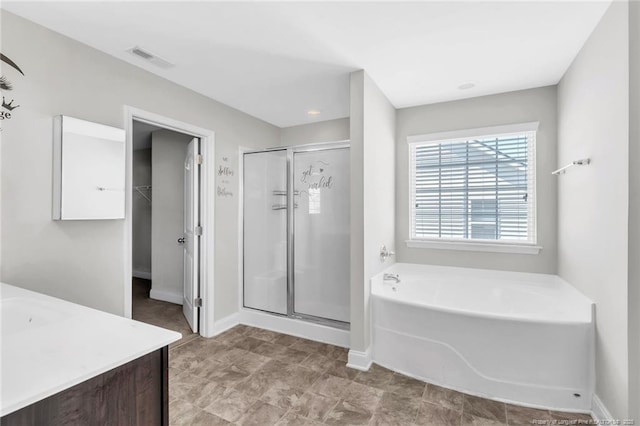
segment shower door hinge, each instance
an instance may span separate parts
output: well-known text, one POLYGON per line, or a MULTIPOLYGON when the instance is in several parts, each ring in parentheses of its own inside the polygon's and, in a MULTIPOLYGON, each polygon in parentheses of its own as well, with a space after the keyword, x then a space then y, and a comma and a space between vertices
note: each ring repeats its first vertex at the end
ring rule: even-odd
POLYGON ((196 236, 202 236, 203 232, 203 230, 202 226, 199 225, 195 227, 195 231, 194 232, 196 236))
POLYGON ((203 163, 203 156, 201 154, 197 154, 196 158, 196 162, 198 165, 202 165, 203 163))
POLYGON ((203 307, 202 306, 202 298, 199 297, 194 299, 194 307, 199 308, 203 307))

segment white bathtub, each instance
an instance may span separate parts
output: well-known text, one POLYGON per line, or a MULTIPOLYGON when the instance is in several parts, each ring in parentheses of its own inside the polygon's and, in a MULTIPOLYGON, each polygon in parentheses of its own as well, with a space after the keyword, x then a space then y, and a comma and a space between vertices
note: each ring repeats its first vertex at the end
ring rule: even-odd
POLYGON ((372 279, 373 358, 376 363, 396 371, 442 386, 489 398, 531 406, 574 411, 590 411, 594 383, 594 306, 592 302, 559 277, 551 275, 520 273, 407 264, 396 264, 383 272, 399 274, 401 282, 383 281, 381 273, 372 279))

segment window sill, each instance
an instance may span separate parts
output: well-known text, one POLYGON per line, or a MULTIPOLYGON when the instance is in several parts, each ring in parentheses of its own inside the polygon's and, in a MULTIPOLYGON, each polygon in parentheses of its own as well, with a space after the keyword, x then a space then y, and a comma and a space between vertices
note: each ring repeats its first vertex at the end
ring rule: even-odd
POLYGON ((406 240, 407 247, 412 248, 422 248, 452 250, 486 252, 505 253, 520 254, 530 254, 534 255, 538 254, 543 247, 532 244, 514 244, 502 243, 482 242, 460 241, 428 240, 406 240))

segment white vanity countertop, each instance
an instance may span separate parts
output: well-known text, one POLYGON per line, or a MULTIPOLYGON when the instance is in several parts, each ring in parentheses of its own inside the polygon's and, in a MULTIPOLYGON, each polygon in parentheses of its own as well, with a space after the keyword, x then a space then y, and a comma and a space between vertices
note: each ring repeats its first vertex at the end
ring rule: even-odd
POLYGON ((170 344, 181 338, 181 334, 72 303, 9 285, 0 283, 0 417, 8 414, 170 344))

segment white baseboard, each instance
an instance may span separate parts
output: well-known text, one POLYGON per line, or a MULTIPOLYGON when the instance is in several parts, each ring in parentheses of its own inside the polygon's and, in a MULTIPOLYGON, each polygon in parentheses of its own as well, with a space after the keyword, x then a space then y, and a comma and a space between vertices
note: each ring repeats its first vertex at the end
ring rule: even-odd
POLYGON ((133 277, 142 279, 151 280, 151 272, 147 271, 134 270, 133 269, 132 274, 133 277))
POLYGON ((607 421, 613 420, 613 417, 600 398, 594 393, 592 400, 592 417, 600 424, 606 424, 607 421))
POLYGON ((166 291, 154 289, 152 288, 150 291, 150 298, 152 299, 159 300, 176 304, 183 305, 183 294, 166 291))
POLYGON ((215 322, 213 328, 209 334, 203 337, 214 337, 226 331, 239 324, 239 313, 236 312, 215 322))
POLYGON ((371 348, 367 348, 367 350, 363 352, 361 351, 349 350, 347 367, 363 371, 368 371, 371 366, 372 362, 371 348))
POLYGON ((290 318, 273 315, 250 309, 241 309, 239 313, 239 323, 299 337, 348 348, 350 343, 350 334, 348 330, 343 330, 314 323, 290 318))

